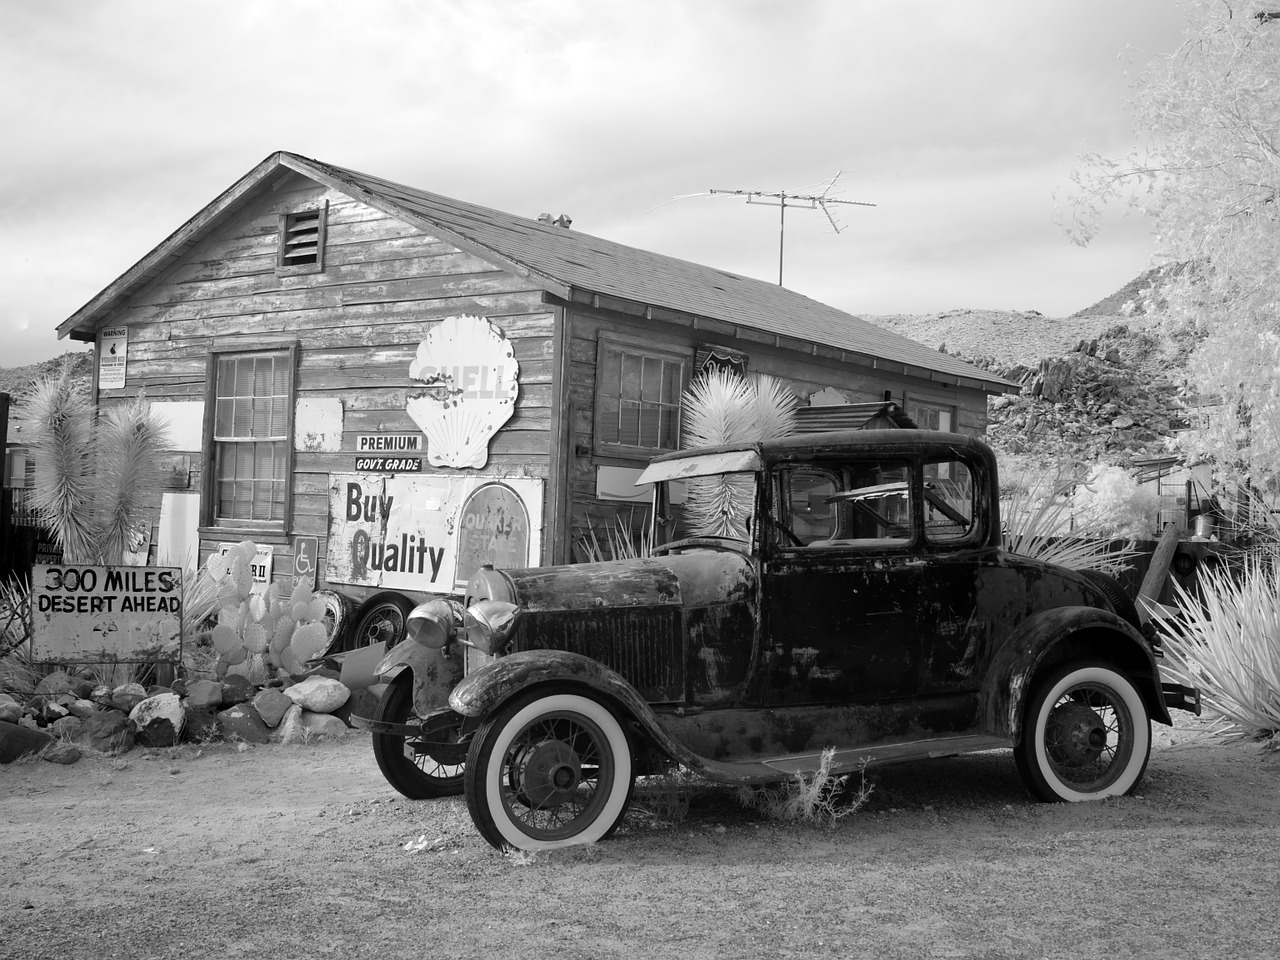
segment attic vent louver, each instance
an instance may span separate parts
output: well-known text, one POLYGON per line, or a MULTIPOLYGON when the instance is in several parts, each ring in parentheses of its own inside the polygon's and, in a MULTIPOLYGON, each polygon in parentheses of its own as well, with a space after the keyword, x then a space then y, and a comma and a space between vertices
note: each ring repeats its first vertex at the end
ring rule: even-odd
POLYGON ((292 273, 319 272, 323 270, 323 256, 326 232, 327 202, 323 207, 283 215, 281 224, 278 263, 278 269, 283 272, 292 273))

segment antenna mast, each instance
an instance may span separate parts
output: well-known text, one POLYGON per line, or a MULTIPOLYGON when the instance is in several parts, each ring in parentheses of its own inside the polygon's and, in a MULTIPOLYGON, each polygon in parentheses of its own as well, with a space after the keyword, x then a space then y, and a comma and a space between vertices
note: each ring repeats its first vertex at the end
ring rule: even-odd
POLYGON ((776 205, 780 209, 779 230, 779 287, 783 281, 783 261, 785 234, 785 211, 788 206, 800 207, 806 209, 822 209, 837 234, 841 231, 841 226, 827 207, 832 204, 839 204, 874 207, 875 203, 838 199, 830 194, 842 172, 838 170, 835 175, 825 182, 821 192, 816 194, 794 194, 783 191, 771 192, 738 189, 732 190, 711 188, 707 195, 745 196, 748 204, 776 205))

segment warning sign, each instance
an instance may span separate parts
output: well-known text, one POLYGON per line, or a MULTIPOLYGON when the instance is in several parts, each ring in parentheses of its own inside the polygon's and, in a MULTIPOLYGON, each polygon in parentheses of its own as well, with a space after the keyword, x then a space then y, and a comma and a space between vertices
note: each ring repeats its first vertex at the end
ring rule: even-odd
POLYGON ((182 597, 182 572, 180 568, 43 565, 34 567, 31 596, 33 652, 43 661, 91 662, 107 660, 173 660, 180 656, 182 597))

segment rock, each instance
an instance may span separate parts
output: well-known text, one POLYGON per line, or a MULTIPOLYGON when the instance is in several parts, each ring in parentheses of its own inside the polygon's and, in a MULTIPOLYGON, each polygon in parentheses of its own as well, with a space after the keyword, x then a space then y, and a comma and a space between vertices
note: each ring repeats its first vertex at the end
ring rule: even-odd
POLYGON ((268 727, 275 728, 280 724, 287 710, 294 705, 294 701, 285 693, 278 688, 268 687, 259 691, 250 701, 268 727))
POLYGON ((308 738, 326 738, 330 739, 345 737, 349 732, 348 726, 339 718, 331 714, 312 713, 304 711, 302 717, 302 724, 304 731, 304 740, 308 738))
POLYGON ((111 704, 120 710, 126 713, 130 712, 138 703, 147 698, 147 690, 138 683, 126 683, 115 687, 111 693, 111 704))
POLYGON ((73 744, 65 741, 57 740, 52 743, 42 751, 41 756, 45 761, 66 765, 74 764, 81 759, 81 750, 73 744))
POLYGON ((239 740, 251 743, 264 744, 270 742, 270 733, 262 719, 251 705, 241 702, 218 713, 217 717, 218 727, 225 740, 239 740))
POLYGON ((1111 427, 1118 429, 1127 429, 1134 426, 1136 422, 1132 417, 1126 416, 1121 416, 1111 420, 1111 427))
POLYGON ((276 735, 280 742, 286 744, 301 742, 303 737, 302 730, 302 718, 303 710, 301 706, 291 702, 276 730, 276 735))
POLYGON ((113 706, 111 698, 112 694, 111 686, 105 685, 98 685, 93 688, 90 693, 88 699, 101 706, 113 706))
POLYGON ((54 738, 42 732, 31 729, 24 725, 0 721, 0 764, 8 764, 26 755, 38 752, 54 742, 54 738))
POLYGON ((350 718, 353 715, 371 719, 380 697, 374 692, 368 687, 352 691, 348 700, 340 707, 332 711, 332 715, 340 719, 348 726, 352 726, 350 718))
POLYGON ((223 684, 217 681, 209 680, 199 680, 189 685, 187 692, 187 704, 192 709, 218 708, 223 705, 223 684))
POLYGON ((350 689, 337 680, 319 676, 311 676, 288 688, 284 692, 291 699, 305 709, 317 713, 329 713, 343 705, 350 696, 350 689))
POLYGON ((245 703, 253 697, 255 689, 252 683, 242 675, 228 673, 222 683, 222 703, 227 706, 232 706, 245 703))
POLYGON ((74 716, 78 717, 83 720, 97 712, 99 708, 92 700, 86 699, 77 699, 66 705, 69 712, 74 716))
POLYGON ((54 735, 67 740, 76 740, 83 734, 84 722, 81 718, 74 716, 66 716, 50 724, 47 729, 54 735))
POLYGON ((16 723, 22 716, 24 712, 22 705, 11 699, 5 702, 0 702, 0 722, 16 723))
POLYGON ((73 692, 76 688, 75 678, 65 671, 57 670, 42 678, 36 685, 34 693, 38 695, 53 695, 73 692))
POLYGON ((88 718, 84 723, 84 729, 88 736, 89 746, 93 749, 107 753, 126 753, 135 746, 134 730, 127 716, 122 712, 115 710, 103 710, 88 718))
POLYGON ((222 733, 218 721, 216 707, 209 706, 201 707, 193 707, 188 704, 184 706, 184 718, 183 737, 189 742, 206 742, 222 740, 222 733))
POLYGON ((144 746, 153 747, 172 746, 178 742, 185 720, 180 698, 176 693, 170 691, 143 699, 130 711, 129 719, 135 725, 137 742, 144 746))

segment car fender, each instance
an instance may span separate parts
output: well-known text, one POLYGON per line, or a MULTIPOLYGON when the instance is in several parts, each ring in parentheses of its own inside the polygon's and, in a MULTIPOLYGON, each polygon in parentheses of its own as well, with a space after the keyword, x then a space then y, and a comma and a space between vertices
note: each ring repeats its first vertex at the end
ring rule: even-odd
POLYGON ((1160 676, 1151 648, 1133 626, 1110 611, 1086 606, 1072 606, 1042 610, 1024 620, 1001 647, 988 667, 980 694, 979 717, 984 732, 1020 741, 1023 712, 1035 679, 1045 665, 1055 662, 1054 651, 1062 643, 1081 641, 1081 655, 1112 662, 1134 680, 1152 718, 1164 724, 1172 723, 1161 691, 1160 676))
POLYGON ((465 668, 461 649, 455 647, 446 655, 446 650, 429 648, 411 640, 406 640, 389 649, 373 671, 375 677, 384 682, 388 682, 407 669, 412 671, 414 712, 421 718, 448 706, 450 693, 463 678, 465 668))
POLYGON ((683 746, 665 730, 647 701, 619 674, 595 660, 579 654, 555 650, 536 650, 514 653, 500 658, 469 675, 455 687, 448 701, 449 706, 464 717, 477 718, 488 716, 510 698, 531 687, 547 684, 570 684, 582 686, 599 693, 620 712, 626 714, 620 719, 633 719, 656 746, 677 762, 699 770, 706 761, 683 746))

